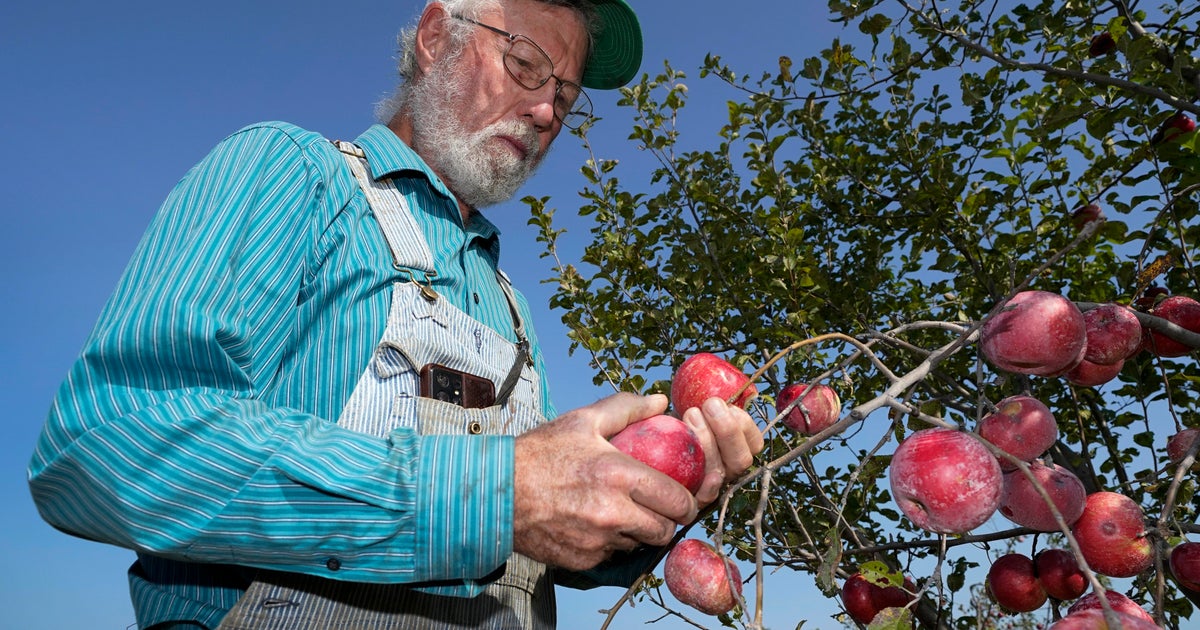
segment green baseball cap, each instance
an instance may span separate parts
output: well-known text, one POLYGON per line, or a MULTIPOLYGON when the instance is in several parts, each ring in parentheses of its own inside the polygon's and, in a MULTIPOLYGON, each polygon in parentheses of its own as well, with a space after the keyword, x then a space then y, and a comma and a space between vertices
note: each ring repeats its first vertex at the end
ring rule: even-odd
POLYGON ((643 42, 639 22, 635 13, 624 0, 595 0, 595 8, 599 15, 601 24, 600 29, 593 42, 593 48, 582 77, 582 85, 586 88, 606 90, 619 88, 632 80, 639 70, 643 51, 643 42))

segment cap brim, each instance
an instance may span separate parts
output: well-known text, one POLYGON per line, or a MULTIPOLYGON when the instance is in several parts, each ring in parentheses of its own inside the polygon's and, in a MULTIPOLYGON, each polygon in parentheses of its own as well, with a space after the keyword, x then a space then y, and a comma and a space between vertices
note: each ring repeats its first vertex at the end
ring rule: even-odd
POLYGON ((637 74, 642 60, 643 46, 642 34, 637 16, 624 0, 598 0, 595 5, 601 20, 601 27, 593 42, 594 46, 582 79, 582 86, 592 89, 615 89, 625 85, 637 74))

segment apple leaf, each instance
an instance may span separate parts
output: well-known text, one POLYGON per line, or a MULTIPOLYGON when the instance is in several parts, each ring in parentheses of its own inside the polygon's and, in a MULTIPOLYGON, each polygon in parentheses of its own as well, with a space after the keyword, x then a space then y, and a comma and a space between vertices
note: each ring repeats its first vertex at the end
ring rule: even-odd
POLYGON ((893 607, 881 610, 872 620, 867 626, 867 630, 911 630, 913 627, 912 614, 910 610, 906 608, 902 608, 893 607))

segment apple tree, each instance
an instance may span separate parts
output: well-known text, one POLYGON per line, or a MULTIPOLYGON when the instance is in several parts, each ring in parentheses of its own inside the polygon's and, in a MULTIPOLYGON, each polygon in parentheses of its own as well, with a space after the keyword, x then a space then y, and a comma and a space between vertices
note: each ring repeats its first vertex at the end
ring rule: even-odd
MULTIPOLYGON (((910 614, 923 628, 1041 627, 1065 615, 1071 602, 1058 600, 1019 615, 1000 609, 983 584, 992 561, 1014 551, 1030 556, 1052 547, 1081 552, 1062 511, 1053 508, 1058 530, 1040 532, 993 515, 987 530, 937 532, 914 524, 889 490, 892 456, 908 436, 935 427, 973 433, 1006 397, 1027 396, 1042 402, 1056 418, 1058 436, 1036 463, 1069 471, 1090 494, 1120 493, 1140 506, 1150 565, 1131 576, 1116 577, 1083 568, 1088 590, 1115 590, 1135 601, 1162 627, 1186 627, 1200 599, 1167 569, 1171 548, 1199 537, 1194 444, 1172 462, 1166 440, 1187 427, 1200 426, 1197 352, 1200 317, 1168 320, 1154 309, 1165 295, 1200 297, 1194 244, 1200 239, 1200 135, 1193 130, 1200 96, 1200 4, 1109 1, 956 2, 830 0, 828 18, 843 30, 818 53, 801 58, 783 41, 777 68, 736 70, 711 53, 694 77, 729 87, 728 120, 709 137, 687 137, 675 125, 687 116, 689 74, 670 65, 621 92, 634 121, 628 140, 657 160, 648 178, 598 154, 585 164, 581 214, 591 220, 591 239, 575 262, 560 256, 551 200, 527 198, 555 265, 555 306, 569 327, 574 350, 591 356, 597 383, 635 392, 669 391, 672 371, 695 352, 715 352, 752 376, 759 396, 749 405, 769 438, 755 468, 685 535, 706 537, 753 568, 739 612, 719 618, 692 616, 693 622, 758 627, 769 601, 755 594, 777 568, 808 573, 825 596, 836 598, 851 575, 867 572, 898 587, 911 577, 917 604, 874 618, 873 627, 905 627, 910 614), (1181 354, 1142 347, 1101 383, 1006 369, 980 351, 984 325, 1016 307, 1009 301, 1026 290, 1059 294, 1084 312, 1108 303, 1129 306, 1143 328, 1184 345, 1181 354), (820 383, 835 389, 844 405, 839 421, 808 436, 787 427, 774 403, 782 389, 794 383, 820 383)), ((1009 462, 1030 480, 1030 463, 1009 462)), ((653 596, 653 576, 640 583, 653 596)))

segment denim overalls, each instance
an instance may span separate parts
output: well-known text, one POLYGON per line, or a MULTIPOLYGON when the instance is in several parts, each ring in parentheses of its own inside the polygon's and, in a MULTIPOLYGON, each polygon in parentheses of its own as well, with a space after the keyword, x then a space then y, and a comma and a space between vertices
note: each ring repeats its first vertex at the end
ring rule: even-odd
MULTIPOLYGON (((337 422, 342 427, 382 437, 397 427, 410 427, 422 434, 520 434, 546 421, 539 411, 542 386, 529 358, 529 348, 509 280, 498 272, 498 279, 511 307, 518 345, 511 342, 438 296, 426 283, 436 275, 429 247, 403 196, 388 179, 377 183, 369 176, 364 153, 351 143, 337 142, 368 200, 392 252, 394 267, 411 278, 394 282, 386 330, 337 422), (497 389, 497 405, 482 409, 465 409, 457 405, 419 396, 419 369, 430 362, 490 379, 497 389)), ((485 628, 498 630, 554 628, 556 616, 552 579, 547 566, 515 553, 481 595, 471 598, 436 595, 436 588, 418 590, 402 585, 351 583, 298 574, 263 571, 222 622, 219 630, 294 630, 361 629, 381 630, 485 628)))

